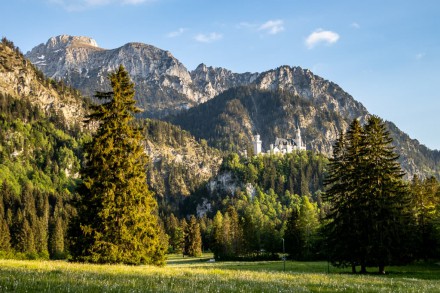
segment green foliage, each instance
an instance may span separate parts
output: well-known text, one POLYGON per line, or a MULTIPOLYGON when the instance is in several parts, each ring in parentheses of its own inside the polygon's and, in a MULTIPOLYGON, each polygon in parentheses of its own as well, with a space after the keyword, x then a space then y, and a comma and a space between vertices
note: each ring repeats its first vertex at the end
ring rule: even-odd
POLYGON ((202 255, 202 241, 201 237, 200 226, 195 216, 192 215, 190 218, 190 221, 186 227, 185 233, 184 254, 190 256, 194 257, 198 257, 202 255))
POLYGON ((89 117, 91 121, 96 121, 100 124, 91 142, 86 145, 85 164, 81 171, 84 182, 80 191, 81 196, 78 206, 78 217, 72 226, 73 253, 74 259, 99 263, 153 264, 162 265, 164 261, 164 254, 168 244, 164 243, 157 216, 157 204, 147 185, 145 169, 147 159, 142 142, 141 131, 133 127, 133 115, 139 110, 135 107, 134 92, 134 86, 124 68, 120 66, 118 70, 109 76, 113 92, 105 93, 97 93, 96 97, 101 99, 105 102, 93 107, 93 111, 89 117))
POLYGON ((60 129, 36 106, 26 99, 17 99, 9 95, 0 94, 0 181, 2 185, 0 189, 0 210, 1 250, 8 251, 8 257, 51 258, 57 257, 48 246, 48 242, 52 239, 57 241, 60 247, 58 251, 65 259, 68 255, 68 244, 65 240, 67 225, 70 215, 76 212, 70 206, 70 201, 73 195, 72 191, 77 183, 76 175, 79 170, 81 149, 78 141, 82 134, 78 133, 74 137, 63 130, 69 128, 65 125, 60 129), (54 201, 58 202, 60 209, 65 210, 62 222, 54 211, 54 201), (59 221, 58 233, 54 234, 50 226, 53 221, 59 221))
MULTIPOLYGON (((327 162, 325 157, 308 152, 297 152, 284 155, 241 157, 234 153, 227 156, 224 160, 218 178, 232 178, 230 179, 218 179, 217 187, 209 191, 211 199, 210 203, 214 211, 218 211, 213 220, 211 232, 208 236, 211 250, 221 259, 278 259, 277 253, 282 250, 282 238, 288 234, 297 233, 288 229, 288 218, 294 209, 300 216, 300 234, 292 237, 299 237, 302 241, 297 250, 297 258, 306 259, 316 258, 317 235, 320 225, 319 218, 321 207, 317 205, 327 162)), ((288 242, 289 246, 294 246, 293 242, 288 242)), ((203 197, 207 193, 201 193, 203 197)))
POLYGON ((420 259, 438 259, 440 256, 440 202, 440 183, 433 177, 421 180, 415 175, 410 185, 411 201, 411 213, 415 222, 414 233, 415 242, 412 250, 416 257, 420 259))
POLYGON ((391 143, 392 141, 383 121, 375 116, 371 116, 363 128, 358 121, 354 119, 346 138, 343 133, 335 146, 327 184, 326 198, 332 205, 327 227, 329 255, 333 264, 344 266, 360 266, 363 273, 367 265, 375 265, 379 267, 379 271, 383 272, 385 265, 407 262, 411 257, 408 244, 410 221, 408 211, 409 203, 408 193, 401 178, 403 176, 391 143))
MULTIPOLYGON (((241 152, 246 149, 250 155, 252 148, 251 142, 253 133, 259 133, 263 140, 263 146, 269 147, 270 143, 274 141, 276 137, 285 137, 292 134, 300 118, 316 111, 311 101, 282 90, 275 91, 258 89, 252 86, 242 86, 229 89, 213 99, 178 115, 170 118, 171 122, 189 131, 198 138, 203 138, 212 146, 228 152, 241 152)), ((318 111, 318 113, 309 128, 304 131, 306 140, 323 138, 324 131, 311 131, 317 129, 329 128, 329 120, 339 128, 343 127, 347 123, 335 112, 326 110, 318 111)))

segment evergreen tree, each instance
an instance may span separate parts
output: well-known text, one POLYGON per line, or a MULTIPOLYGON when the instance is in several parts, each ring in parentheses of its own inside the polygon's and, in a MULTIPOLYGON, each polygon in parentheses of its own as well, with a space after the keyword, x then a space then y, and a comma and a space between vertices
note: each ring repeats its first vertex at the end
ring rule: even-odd
POLYGON ((213 253, 214 251, 214 256, 216 259, 220 258, 223 252, 223 216, 221 212, 217 211, 216 215, 214 216, 213 223, 213 227, 212 231, 213 235, 212 235, 211 239, 213 239, 213 243, 211 245, 213 253))
POLYGON ((0 251, 9 251, 11 247, 10 246, 10 242, 11 240, 9 227, 6 218, 5 203, 3 193, 5 188, 6 182, 5 182, 2 189, 0 189, 0 251))
POLYGON ((319 227, 318 214, 318 210, 316 204, 311 203, 307 196, 303 196, 302 200, 298 222, 298 227, 301 234, 302 253, 302 257, 306 259, 310 259, 315 245, 317 231, 319 227))
POLYGON ((109 75, 113 92, 97 93, 96 97, 102 100, 102 104, 93 107, 93 111, 89 118, 91 123, 98 123, 98 128, 91 142, 86 145, 85 164, 81 171, 84 183, 80 190, 81 196, 78 209, 78 218, 75 222, 72 230, 73 252, 74 259, 99 263, 156 264, 160 265, 164 263, 165 244, 161 242, 157 213, 157 204, 147 185, 145 169, 147 158, 145 153, 140 130, 133 127, 134 114, 140 111, 135 107, 134 92, 134 84, 130 81, 128 73, 121 65, 115 72, 109 75))
POLYGON ((408 193, 401 179, 404 175, 397 161, 398 155, 394 154, 394 149, 391 145, 392 140, 382 120, 376 116, 371 116, 364 127, 365 132, 361 147, 362 150, 360 154, 362 162, 359 188, 360 202, 365 217, 362 227, 362 242, 361 253, 367 264, 379 266, 379 273, 384 273, 384 267, 387 265, 405 262, 409 252, 408 247, 410 219, 408 214, 409 200, 408 193))
POLYGON ((438 257, 439 249, 438 247, 440 239, 438 237, 436 229, 436 218, 438 221, 439 214, 438 207, 440 202, 439 193, 440 189, 439 184, 435 178, 431 177, 422 181, 415 175, 410 185, 412 214, 415 221, 415 238, 414 249, 417 258, 428 259, 438 257))
POLYGON ((171 252, 176 253, 182 253, 182 248, 184 241, 184 232, 180 226, 178 219, 173 215, 175 214, 171 214, 171 215, 168 219, 167 227, 171 252))
POLYGON ((286 229, 284 237, 285 241, 285 250, 289 255, 292 258, 297 260, 301 258, 303 243, 301 235, 301 231, 299 225, 299 211, 295 208, 293 208, 287 220, 286 229))
POLYGON ((328 253, 333 264, 339 266, 351 265, 354 272, 356 265, 361 265, 361 272, 366 272, 366 265, 374 265, 379 267, 379 272, 383 273, 386 265, 407 261, 410 256, 407 249, 404 239, 408 239, 408 196, 401 178, 403 175, 397 161, 397 157, 390 145, 392 141, 383 121, 375 116, 371 116, 363 128, 355 119, 351 125, 346 140, 342 134, 334 149, 334 155, 331 161, 329 175, 326 181, 327 189, 326 199, 332 204, 326 228, 328 239, 328 253))
POLYGON ((187 224, 187 229, 185 235, 185 254, 189 256, 196 257, 198 257, 202 255, 202 242, 199 223, 197 221, 196 217, 192 215, 190 218, 190 221, 188 225, 187 224))

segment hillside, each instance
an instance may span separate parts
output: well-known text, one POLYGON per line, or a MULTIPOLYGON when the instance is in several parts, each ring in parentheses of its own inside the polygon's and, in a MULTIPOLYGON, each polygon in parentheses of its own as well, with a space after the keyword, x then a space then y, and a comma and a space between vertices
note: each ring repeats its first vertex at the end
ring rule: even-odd
MULTIPOLYGON (((307 149, 317 151, 330 157, 332 150, 332 146, 339 133, 346 130, 351 118, 346 116, 342 116, 341 112, 333 110, 320 101, 302 97, 290 92, 278 90, 261 90, 256 87, 240 87, 228 90, 211 100, 176 116, 170 117, 170 121, 193 133, 196 137, 206 139, 210 144, 223 150, 236 151, 251 150, 252 135, 260 133, 263 150, 268 150, 270 144, 274 142, 276 137, 287 138, 293 138, 296 128, 300 127, 307 149)), ((440 173, 439 163, 440 155, 439 151, 431 151, 399 130, 394 124, 389 123, 389 128, 395 141, 396 150, 401 156, 400 161, 409 179, 415 174, 423 177, 433 175, 439 177, 440 173)))
MULTIPOLYGON (((26 257, 56 258, 65 257, 69 244, 66 233, 70 217, 77 211, 71 205, 76 196, 76 188, 81 179, 79 173, 82 156, 82 145, 90 136, 90 130, 82 124, 88 111, 87 107, 88 103, 74 90, 61 83, 48 79, 31 64, 10 41, 4 39, 0 45, 0 233, 0 251, 14 251, 26 257)), ((206 142, 196 140, 193 136, 177 127, 165 122, 149 120, 138 120, 138 124, 145 129, 145 144, 150 160, 147 171, 150 187, 156 194, 161 211, 165 213, 172 211, 178 214, 182 201, 207 181, 217 172, 222 160, 219 152, 207 146, 206 142)))
POLYGON ((71 205, 79 174, 81 154, 81 141, 83 137, 81 121, 86 110, 80 97, 76 92, 60 84, 47 79, 33 67, 9 41, 3 39, 0 45, 0 228, 0 248, 3 252, 13 250, 17 253, 22 253, 31 258, 40 257, 45 258, 50 257, 54 258, 65 257, 67 248, 66 235, 69 218, 75 212, 71 205))
POLYGON ((185 199, 204 186, 210 179, 216 175, 222 162, 222 157, 219 151, 208 146, 206 142, 197 140, 189 133, 172 124, 156 120, 149 119, 138 122, 144 129, 146 140, 146 148, 149 158, 149 162, 147 170, 148 184, 155 193, 161 210, 166 214, 172 212, 177 215, 182 213, 181 208, 185 199))

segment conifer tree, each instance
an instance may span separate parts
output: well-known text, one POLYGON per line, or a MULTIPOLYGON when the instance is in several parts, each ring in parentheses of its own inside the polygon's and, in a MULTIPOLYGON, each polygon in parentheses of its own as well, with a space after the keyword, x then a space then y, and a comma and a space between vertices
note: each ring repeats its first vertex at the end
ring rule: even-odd
POLYGON ((334 153, 327 182, 327 198, 333 206, 328 218, 327 230, 329 254, 333 264, 340 266, 351 265, 354 272, 356 264, 361 266, 361 272, 366 272, 366 266, 379 266, 379 273, 384 273, 384 267, 389 264, 406 262, 409 258, 408 247, 405 242, 408 238, 408 228, 410 224, 408 214, 408 194, 401 179, 402 173, 392 146, 390 145, 392 141, 383 121, 375 116, 371 116, 363 128, 355 119, 351 125, 345 143, 342 135, 335 146, 334 153))
POLYGON ((81 171, 83 184, 80 190, 81 196, 78 209, 78 218, 74 223, 72 234, 73 247, 72 252, 74 259, 99 263, 154 264, 160 265, 164 263, 165 244, 161 242, 157 213, 157 204, 152 193, 147 187, 145 168, 147 161, 140 130, 133 126, 134 114, 139 111, 135 106, 134 93, 134 85, 130 80, 128 74, 122 65, 115 72, 109 75, 112 92, 97 92, 96 97, 102 100, 102 104, 93 107, 93 111, 89 118, 91 123, 98 123, 98 128, 91 142, 86 145, 85 163, 81 171))
MULTIPOLYGON (((3 195, 3 190, 0 189, 0 251, 9 251, 10 249, 10 242, 11 240, 9 227, 7 223, 5 207, 3 195)), ((4 182, 3 186, 6 184, 4 182)))
POLYGON ((190 222, 187 226, 185 236, 185 254, 189 256, 196 257, 198 257, 202 255, 202 242, 199 223, 197 221, 196 217, 192 215, 190 218, 190 222))
POLYGON ((289 255, 292 258, 296 260, 300 259, 302 253, 303 241, 301 235, 301 231, 299 225, 299 210, 294 207, 291 212, 287 220, 286 229, 284 237, 285 241, 285 250, 289 255))

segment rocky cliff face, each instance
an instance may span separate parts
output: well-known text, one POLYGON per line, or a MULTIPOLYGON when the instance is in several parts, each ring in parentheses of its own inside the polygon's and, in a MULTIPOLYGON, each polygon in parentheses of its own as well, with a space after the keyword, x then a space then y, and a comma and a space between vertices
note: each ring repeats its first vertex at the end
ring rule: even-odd
POLYGON ((80 90, 85 95, 92 96, 97 91, 110 90, 106 78, 110 72, 114 71, 122 63, 136 84, 136 98, 138 102, 138 106, 146 110, 145 116, 155 117, 162 116, 193 106, 204 99, 203 95, 193 89, 189 72, 181 63, 168 52, 149 45, 138 43, 129 43, 117 49, 107 50, 98 47, 95 40, 85 37, 76 37, 63 35, 51 38, 44 44, 40 44, 25 55, 48 76, 55 79, 62 79, 72 86, 80 90))
POLYGON ((223 68, 214 68, 201 64, 191 72, 168 52, 149 45, 138 43, 130 43, 116 49, 106 50, 98 47, 95 40, 85 37, 77 37, 64 35, 51 38, 44 44, 40 44, 25 55, 48 76, 55 79, 62 79, 88 96, 92 96, 95 91, 108 90, 106 78, 109 72, 113 71, 122 63, 130 74, 136 86, 136 98, 140 107, 145 109, 144 116, 149 117, 162 117, 194 106, 207 101, 228 89, 239 86, 248 85, 254 85, 260 89, 277 89, 284 90, 323 104, 349 118, 362 117, 367 113, 366 109, 338 86, 315 75, 311 71, 296 67, 283 66, 276 69, 261 73, 235 73, 223 68))
POLYGON ((40 72, 36 71, 33 65, 16 50, 1 42, 0 47, 0 93, 7 94, 19 98, 26 98, 47 112, 61 114, 70 126, 83 119, 85 111, 83 106, 83 102, 80 96, 74 91, 68 89, 57 83, 50 83, 40 72))

